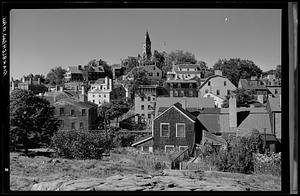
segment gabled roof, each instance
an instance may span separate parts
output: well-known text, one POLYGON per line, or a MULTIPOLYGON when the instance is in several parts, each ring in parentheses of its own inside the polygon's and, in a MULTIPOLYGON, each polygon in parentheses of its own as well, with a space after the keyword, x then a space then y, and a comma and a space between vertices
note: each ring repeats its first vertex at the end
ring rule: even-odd
POLYGON ((105 82, 105 78, 101 78, 97 79, 94 83, 95 84, 104 84, 105 82))
POLYGON ((209 132, 204 130, 203 132, 203 136, 212 140, 213 140, 213 144, 216 145, 220 144, 223 145, 227 145, 227 143, 225 139, 220 136, 217 136, 209 132))
MULTIPOLYGON (((206 79, 201 85, 199 88, 200 89, 210 80, 217 77, 221 77, 227 79, 227 77, 219 75, 213 75, 211 76, 210 76, 207 78, 206 79)), ((231 82, 229 79, 228 80, 231 82)))
POLYGON ((172 108, 174 108, 185 116, 194 123, 197 118, 194 116, 189 112, 182 108, 181 104, 179 103, 175 103, 160 114, 156 116, 153 120, 153 121, 157 119, 172 108))

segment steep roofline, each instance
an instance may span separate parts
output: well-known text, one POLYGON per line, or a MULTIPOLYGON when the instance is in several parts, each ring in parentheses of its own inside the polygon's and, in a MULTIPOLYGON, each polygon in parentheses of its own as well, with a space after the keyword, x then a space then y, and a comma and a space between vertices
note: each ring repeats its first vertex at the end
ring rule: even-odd
POLYGON ((174 108, 185 116, 191 121, 194 123, 195 123, 195 120, 190 117, 178 108, 177 107, 174 103, 172 106, 171 106, 156 117, 152 120, 154 121, 155 120, 168 111, 172 108, 174 107, 174 108))

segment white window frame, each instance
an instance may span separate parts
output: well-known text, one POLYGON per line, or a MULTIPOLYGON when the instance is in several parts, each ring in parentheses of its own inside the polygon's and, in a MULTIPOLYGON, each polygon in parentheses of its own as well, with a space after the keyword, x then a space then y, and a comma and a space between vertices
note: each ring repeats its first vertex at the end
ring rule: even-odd
POLYGON ((177 132, 178 134, 177 129, 177 125, 184 125, 184 134, 183 138, 185 138, 186 134, 186 128, 185 123, 176 123, 176 133, 176 137, 181 137, 179 136, 178 136, 177 132))
POLYGON ((167 137, 165 138, 170 137, 170 123, 160 123, 160 137, 167 137), (162 136, 162 125, 168 125, 168 136, 162 136))
POLYGON ((181 147, 182 148, 185 147, 183 148, 188 148, 188 146, 179 146, 179 152, 181 147))
POLYGON ((168 152, 166 151, 167 147, 172 147, 174 150, 175 146, 173 145, 165 145, 165 152, 168 152))

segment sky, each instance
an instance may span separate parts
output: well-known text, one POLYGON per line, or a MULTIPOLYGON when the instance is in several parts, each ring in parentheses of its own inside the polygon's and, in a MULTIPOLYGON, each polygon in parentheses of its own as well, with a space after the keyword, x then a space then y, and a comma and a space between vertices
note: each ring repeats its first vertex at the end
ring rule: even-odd
POLYGON ((160 52, 164 51, 168 52, 179 50, 191 52, 197 60, 205 61, 210 68, 220 59, 238 58, 251 60, 264 71, 275 69, 277 65, 281 64, 281 10, 277 9, 47 9, 13 9, 10 14, 10 77, 18 79, 31 73, 47 75, 51 68, 60 66, 65 69, 69 66, 84 65, 93 59, 102 59, 110 65, 115 64, 120 64, 120 59, 124 59, 130 56, 136 56, 142 53, 142 47, 145 40, 145 34, 148 29, 152 45, 152 54, 155 49, 160 52))

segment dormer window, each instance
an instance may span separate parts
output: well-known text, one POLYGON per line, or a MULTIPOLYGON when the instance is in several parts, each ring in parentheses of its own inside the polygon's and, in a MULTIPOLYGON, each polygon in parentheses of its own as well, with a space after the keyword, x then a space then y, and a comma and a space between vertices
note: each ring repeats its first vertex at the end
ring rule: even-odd
POLYGON ((208 86, 212 85, 211 84, 210 80, 209 82, 208 80, 208 86))

